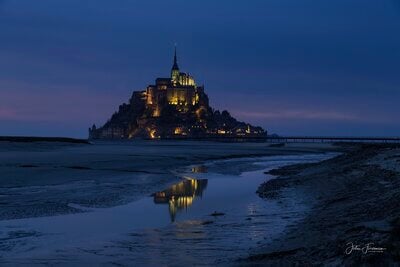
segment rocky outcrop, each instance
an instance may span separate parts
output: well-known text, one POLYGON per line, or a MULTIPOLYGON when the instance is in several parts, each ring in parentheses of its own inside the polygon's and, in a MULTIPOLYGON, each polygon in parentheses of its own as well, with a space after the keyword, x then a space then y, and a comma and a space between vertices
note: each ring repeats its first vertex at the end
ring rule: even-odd
POLYGON ((112 116, 102 127, 98 128, 94 125, 89 130, 89 139, 120 139, 141 138, 158 139, 175 138, 179 139, 194 138, 227 137, 235 137, 240 138, 265 136, 266 132, 260 127, 256 127, 244 122, 240 122, 231 116, 228 111, 220 111, 212 109, 208 104, 208 96, 203 92, 202 101, 197 104, 188 108, 183 112, 172 105, 165 105, 157 116, 154 116, 153 110, 146 105, 146 91, 135 91, 128 103, 121 104, 118 110, 112 116))

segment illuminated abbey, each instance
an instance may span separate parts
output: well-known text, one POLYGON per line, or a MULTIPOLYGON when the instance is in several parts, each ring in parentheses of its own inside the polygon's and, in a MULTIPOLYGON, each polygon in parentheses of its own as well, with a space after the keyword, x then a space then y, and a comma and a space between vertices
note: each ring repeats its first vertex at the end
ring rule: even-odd
POLYGON ((171 71, 170 77, 166 78, 157 78, 154 85, 149 85, 146 90, 146 104, 148 108, 152 110, 154 117, 159 117, 166 106, 174 106, 178 111, 186 113, 195 107, 204 107, 208 106, 208 99, 204 98, 204 86, 197 86, 193 77, 187 73, 180 72, 177 60, 176 48, 175 47, 174 62, 171 71))
POLYGON ((144 91, 134 91, 131 98, 128 103, 121 104, 119 109, 102 127, 98 128, 94 125, 89 129, 89 139, 120 139, 143 138, 156 139, 189 138, 234 137, 261 137, 267 134, 261 127, 255 127, 249 124, 237 121, 226 111, 221 112, 210 107, 208 97, 204 90, 204 86, 198 86, 193 76, 180 71, 178 64, 176 47, 173 62, 169 78, 157 78, 154 84, 148 85, 144 91))

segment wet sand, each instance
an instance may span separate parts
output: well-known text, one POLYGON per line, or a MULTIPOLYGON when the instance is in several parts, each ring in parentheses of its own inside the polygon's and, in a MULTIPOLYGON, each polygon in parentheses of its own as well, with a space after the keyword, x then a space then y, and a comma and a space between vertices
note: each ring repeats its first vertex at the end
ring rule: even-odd
POLYGON ((0 264, 8 266, 36 264, 77 265, 129 265, 133 264, 144 265, 229 265, 239 257, 244 257, 259 245, 267 243, 281 234, 284 229, 302 219, 309 208, 295 193, 290 203, 282 203, 278 200, 266 202, 255 193, 258 187, 265 179, 264 171, 290 164, 318 161, 333 156, 327 152, 333 149, 330 145, 300 144, 278 147, 267 144, 230 144, 206 142, 174 142, 105 143, 84 145, 37 143, 28 146, 17 143, 7 143, 0 147, 1 166, 0 191, 1 214, 0 225, 0 264))
POLYGON ((359 265, 374 266, 385 266, 398 265, 400 258, 400 206, 398 202, 400 195, 400 150, 399 146, 383 145, 364 145, 356 146, 349 152, 335 158, 318 163, 294 165, 270 171, 270 174, 277 175, 276 179, 270 180, 259 187, 258 194, 267 201, 273 200, 288 201, 288 196, 293 197, 293 192, 297 192, 297 196, 312 207, 308 215, 297 224, 286 230, 284 235, 276 239, 272 243, 264 245, 253 251, 249 257, 238 261, 238 265, 275 266, 289 266, 293 265, 306 266, 355 266, 359 265))
MULTIPOLYGON (((174 141, 144 141, 122 142, 99 142, 87 145, 51 142, 22 143, 8 142, 0 142, 0 220, 25 218, 82 212, 68 204, 73 203, 89 207, 109 207, 125 204, 151 194, 179 180, 175 173, 177 169, 211 160, 279 155, 295 155, 311 153, 321 153, 332 149, 330 145, 293 145, 281 148, 273 147, 265 143, 229 143, 174 141)), ((225 169, 221 166, 219 172, 240 172, 254 168, 249 164, 241 164, 225 169)))

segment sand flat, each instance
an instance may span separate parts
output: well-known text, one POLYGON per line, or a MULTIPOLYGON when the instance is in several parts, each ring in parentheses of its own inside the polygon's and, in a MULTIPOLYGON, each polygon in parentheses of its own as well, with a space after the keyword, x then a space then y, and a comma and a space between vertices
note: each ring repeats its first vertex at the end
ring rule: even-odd
POLYGON ((313 206, 310 214, 279 239, 253 252, 251 257, 241 263, 245 265, 259 264, 268 266, 283 265, 295 262, 305 265, 355 266, 359 265, 374 266, 393 266, 398 264, 400 247, 399 236, 400 208, 398 204, 400 183, 399 162, 400 149, 395 145, 363 145, 356 147, 353 151, 329 160, 314 164, 304 164, 288 166, 271 172, 279 178, 265 182, 258 190, 259 194, 267 199, 277 199, 284 198, 291 191, 301 192, 308 197, 303 200, 313 206), (378 252, 366 249, 369 246, 374 247, 378 252), (360 250, 352 249, 352 246, 360 248, 360 250))

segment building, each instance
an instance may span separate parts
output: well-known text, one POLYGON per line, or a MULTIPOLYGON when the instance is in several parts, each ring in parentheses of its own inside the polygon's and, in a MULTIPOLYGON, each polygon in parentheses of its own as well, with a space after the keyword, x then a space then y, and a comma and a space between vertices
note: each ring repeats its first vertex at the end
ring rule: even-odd
POLYGON ((152 117, 159 117, 166 106, 173 106, 177 111, 185 113, 188 112, 195 107, 208 106, 208 99, 204 97, 204 86, 197 86, 193 77, 187 73, 180 72, 178 65, 176 47, 175 49, 174 60, 170 77, 166 78, 157 78, 154 85, 149 85, 146 90, 146 105, 152 112, 152 117))
POLYGON ((143 138, 156 139, 167 138, 202 138, 219 137, 230 138, 261 137, 267 134, 261 127, 254 127, 247 123, 237 121, 226 111, 220 111, 212 109, 209 105, 209 100, 203 86, 197 85, 194 77, 187 73, 181 72, 178 65, 177 52, 175 47, 172 69, 171 67, 170 77, 164 78, 157 78, 154 84, 148 85, 144 91, 134 91, 128 103, 120 105, 118 110, 102 127, 98 128, 94 125, 89 130, 89 139, 118 139, 143 138))

